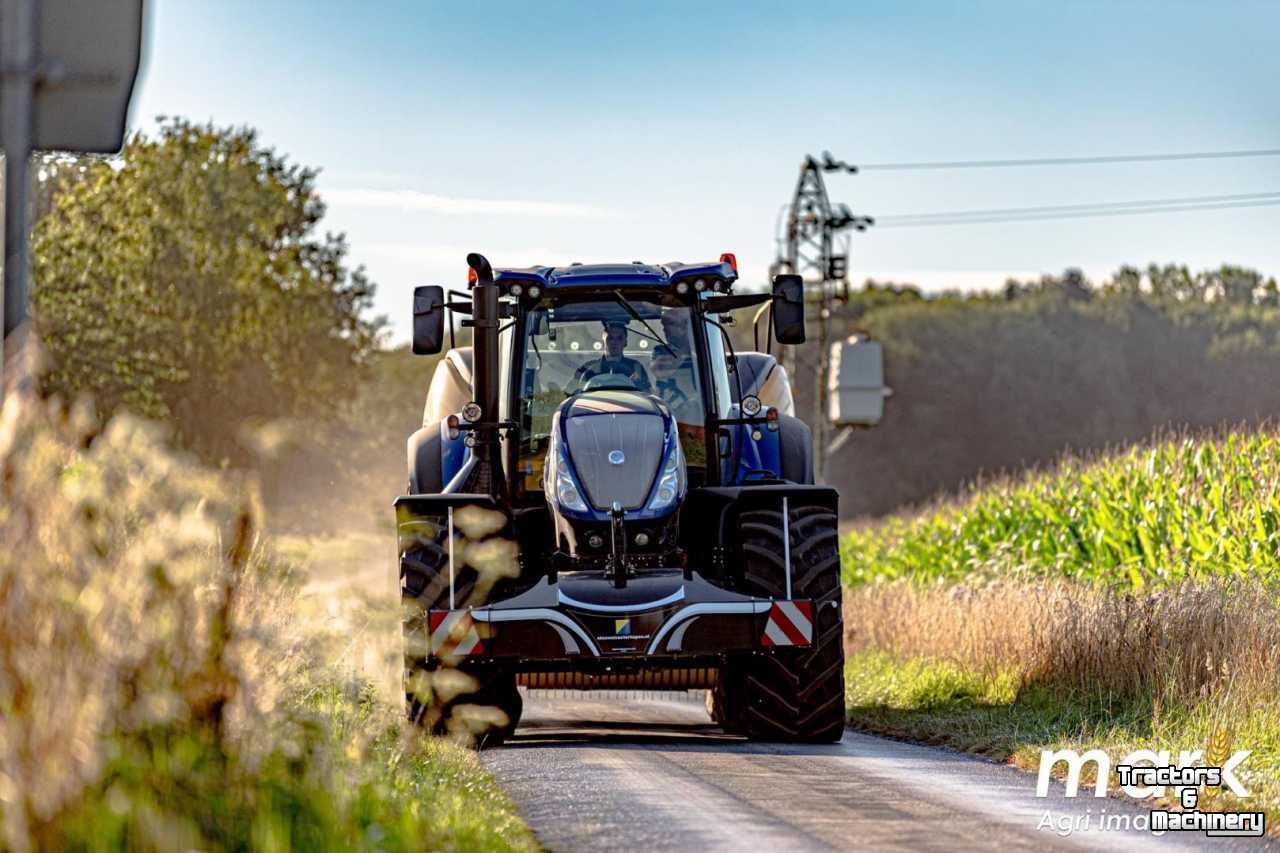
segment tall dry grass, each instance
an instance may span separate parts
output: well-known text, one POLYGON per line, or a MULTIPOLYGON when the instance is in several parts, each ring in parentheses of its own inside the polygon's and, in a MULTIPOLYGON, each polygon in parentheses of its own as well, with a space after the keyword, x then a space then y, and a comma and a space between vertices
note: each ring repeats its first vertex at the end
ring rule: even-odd
POLYGON ((167 451, 155 425, 120 417, 100 431, 87 407, 64 408, 18 395, 7 398, 0 419, 0 658, 0 789, 6 846, 21 848, 41 839, 102 772, 111 757, 112 738, 176 724, 253 750, 265 718, 280 700, 286 673, 299 664, 300 642, 289 631, 285 578, 272 570, 254 536, 251 504, 238 501, 226 482, 167 451))
POLYGON ((851 653, 872 650, 888 651, 900 658, 921 658, 945 661, 990 677, 1012 677, 1019 689, 1034 685, 1077 696, 1104 693, 1119 699, 1153 703, 1156 709, 1191 708, 1205 702, 1280 703, 1280 601, 1274 588, 1246 580, 1183 583, 1154 591, 1116 593, 1099 586, 1055 578, 1014 577, 982 582, 925 585, 902 581, 859 586, 846 592, 846 646, 851 653))
POLYGON ((6 849, 341 849, 506 848, 533 843, 511 806, 470 755, 425 740, 403 723, 401 710, 375 701, 373 691, 335 671, 322 655, 334 645, 299 618, 294 577, 257 533, 257 506, 245 487, 172 451, 156 425, 122 415, 103 425, 87 407, 36 399, 28 386, 5 397, 0 424, 0 846, 6 849))

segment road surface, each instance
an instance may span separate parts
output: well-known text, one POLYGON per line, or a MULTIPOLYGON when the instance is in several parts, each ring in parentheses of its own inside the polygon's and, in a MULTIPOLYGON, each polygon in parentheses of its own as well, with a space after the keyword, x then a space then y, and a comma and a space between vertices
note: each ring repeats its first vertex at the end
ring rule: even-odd
POLYGON ((943 750, 848 731, 840 744, 819 747, 754 744, 722 734, 708 719, 698 694, 625 693, 597 694, 562 691, 537 691, 526 695, 525 715, 515 737, 505 746, 482 753, 483 760, 515 800, 541 842, 551 851, 762 850, 900 849, 905 850, 1169 850, 1258 848, 1257 839, 1209 839, 1198 833, 1171 833, 1157 837, 1143 830, 1099 830, 1100 817, 1147 815, 1147 808, 1113 799, 1065 798, 1056 782, 1049 799, 1035 798, 1035 776, 1013 768, 943 750), (1052 822, 1068 821, 1073 830, 1066 837, 1038 827, 1047 815, 1052 822))

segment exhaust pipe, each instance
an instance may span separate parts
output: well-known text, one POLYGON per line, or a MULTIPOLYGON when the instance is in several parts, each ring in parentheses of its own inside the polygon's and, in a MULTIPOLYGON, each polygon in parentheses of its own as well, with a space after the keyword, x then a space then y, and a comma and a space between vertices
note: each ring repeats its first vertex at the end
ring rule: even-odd
POLYGON ((476 443, 473 448, 476 464, 467 481, 465 490, 472 493, 489 494, 498 501, 506 498, 506 482, 502 464, 498 429, 500 384, 498 331, 500 323, 499 310, 499 287, 495 284, 492 266, 482 254, 469 253, 466 262, 476 274, 476 281, 472 289, 473 361, 473 393, 483 412, 475 428, 476 443))

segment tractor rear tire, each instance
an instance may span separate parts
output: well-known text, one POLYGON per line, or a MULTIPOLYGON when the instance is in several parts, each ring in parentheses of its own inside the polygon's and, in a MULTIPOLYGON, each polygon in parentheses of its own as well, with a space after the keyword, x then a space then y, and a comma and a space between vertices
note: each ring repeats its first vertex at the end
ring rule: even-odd
MULTIPOLYGON (((841 608, 840 567, 836 517, 828 508, 802 505, 790 507, 790 553, 792 565, 792 597, 813 601, 813 645, 764 651, 728 663, 722 677, 723 718, 726 731, 744 734, 751 740, 818 743, 839 742, 845 728, 843 631, 841 608)), ((757 596, 779 598, 786 596, 782 514, 780 509, 747 511, 741 517, 746 592, 757 596)))

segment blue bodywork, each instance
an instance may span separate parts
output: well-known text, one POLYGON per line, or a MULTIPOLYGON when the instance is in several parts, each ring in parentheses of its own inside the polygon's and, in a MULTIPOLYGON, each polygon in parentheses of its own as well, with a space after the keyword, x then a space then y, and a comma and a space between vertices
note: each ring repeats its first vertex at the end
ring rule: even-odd
POLYGON ((768 430, 764 424, 756 426, 740 424, 724 427, 730 431, 735 450, 721 460, 721 470, 722 484, 730 486, 739 486, 754 481, 781 478, 780 432, 768 430), (758 441, 751 436, 757 429, 762 437, 758 441))
POLYGON ((675 263, 652 265, 639 263, 627 264, 599 264, 562 267, 533 267, 521 269, 504 269, 495 271, 495 283, 507 286, 516 283, 537 285, 546 289, 581 287, 663 287, 682 279, 717 278, 730 283, 737 279, 737 274, 729 263, 722 262, 686 264, 675 263))
MULTIPOLYGON (((721 460, 721 482, 727 486, 738 486, 760 480, 781 478, 780 434, 760 426, 740 425, 725 426, 732 436, 733 446, 739 450, 721 460), (753 430, 759 430, 762 436, 758 441, 752 438, 753 430)), ((466 464, 472 453, 461 437, 450 439, 446 425, 442 420, 439 427, 441 431, 441 460, 442 482, 448 484, 466 464)), ((608 515, 592 510, 585 514, 565 510, 566 516, 602 521, 608 515)), ((653 512, 646 510, 633 512, 630 517, 640 519, 664 515, 669 511, 653 512)), ((659 468, 665 465, 671 449, 671 440, 669 432, 659 468)), ((578 481, 575 467, 571 463, 569 472, 581 494, 585 494, 582 483, 578 481)), ((647 506, 657 485, 656 476, 646 502, 647 506)))
MULTIPOLYGON (((651 504, 657 491, 662 472, 675 448, 678 438, 675 420, 664 406, 659 411, 663 422, 663 451, 641 508, 626 511, 628 520, 650 520, 668 516, 679 508, 683 494, 679 495, 672 504, 658 510, 650 509, 651 504)), ((588 493, 579 477, 574 458, 575 448, 570 445, 558 418, 554 427, 567 453, 569 464, 567 470, 579 494, 583 496, 588 508, 585 512, 560 505, 553 494, 548 499, 556 504, 557 510, 568 519, 607 522, 610 513, 595 508, 585 499, 588 493)), ((604 414, 584 416, 587 417, 609 417, 604 414)))
POLYGON ((467 462, 471 455, 471 450, 466 446, 461 433, 455 438, 449 438, 446 420, 442 420, 439 425, 440 432, 441 466, 442 482, 446 487, 462 469, 467 462))

